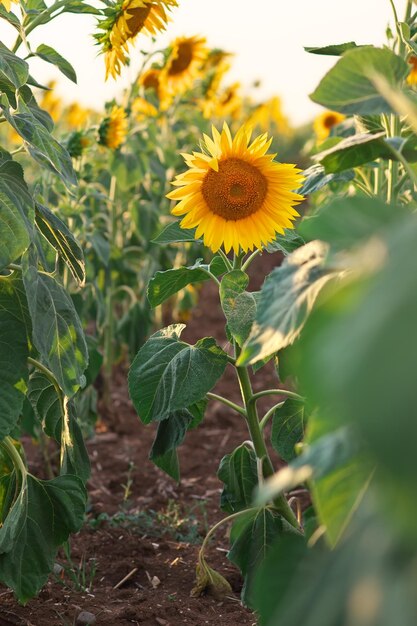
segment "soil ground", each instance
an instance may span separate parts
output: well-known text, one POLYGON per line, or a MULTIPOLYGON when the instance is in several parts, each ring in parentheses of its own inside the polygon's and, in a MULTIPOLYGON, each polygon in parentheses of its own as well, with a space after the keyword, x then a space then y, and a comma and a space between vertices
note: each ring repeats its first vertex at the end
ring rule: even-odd
MULTIPOLYGON (((189 597, 195 581, 195 567, 199 546, 208 528, 224 516, 218 508, 221 484, 216 475, 220 459, 249 437, 242 418, 217 401, 210 402, 203 422, 198 429, 189 433, 180 451, 181 483, 177 484, 147 460, 154 434, 153 426, 144 427, 139 421, 127 395, 126 368, 120 367, 114 371, 110 405, 100 407, 102 429, 87 444, 92 464, 87 521, 81 532, 71 538, 71 560, 78 566, 80 577, 93 578, 87 592, 77 591, 64 570, 69 565, 61 551, 56 561, 65 568, 51 578, 38 597, 21 608, 14 599, 12 592, 0 586, 0 626, 72 626, 77 624, 82 611, 93 613, 97 626, 149 626, 212 625, 243 626, 256 624, 256 616, 240 604, 242 581, 239 572, 227 559, 227 527, 221 527, 208 551, 208 563, 230 581, 234 594, 220 602, 209 596, 189 597)), ((183 337, 193 343, 203 335, 215 337, 221 345, 225 346, 224 325, 214 284, 205 283, 200 299, 183 337)), ((259 288, 265 274, 280 261, 280 255, 265 255, 255 261, 252 287, 259 288)), ((240 393, 231 366, 215 390, 238 402, 240 393)), ((277 385, 270 368, 262 368, 253 383, 256 390, 277 385)), ((42 471, 36 454, 33 460, 37 474, 42 471)))

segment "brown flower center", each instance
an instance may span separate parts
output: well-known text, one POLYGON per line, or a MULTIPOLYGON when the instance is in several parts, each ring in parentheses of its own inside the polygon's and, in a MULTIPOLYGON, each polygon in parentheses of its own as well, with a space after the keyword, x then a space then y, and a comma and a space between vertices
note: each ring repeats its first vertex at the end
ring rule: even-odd
POLYGON ((219 171, 209 170, 205 176, 202 186, 202 193, 206 203, 211 211, 227 220, 239 220, 257 212, 261 207, 266 197, 268 185, 265 176, 253 165, 238 158, 228 158, 219 162, 219 171))
POLYGON ((324 127, 327 129, 331 129, 337 123, 337 119, 335 115, 331 114, 330 114, 326 116, 324 120, 324 127))
POLYGON ((133 8, 131 9, 128 8, 126 12, 126 18, 125 18, 128 31, 130 37, 134 37, 142 30, 149 15, 152 9, 153 4, 149 4, 144 7, 133 8))
POLYGON ((193 47, 192 43, 186 41, 181 43, 178 45, 177 54, 176 58, 171 61, 168 72, 168 75, 175 75, 180 74, 186 70, 189 66, 193 58, 193 47))

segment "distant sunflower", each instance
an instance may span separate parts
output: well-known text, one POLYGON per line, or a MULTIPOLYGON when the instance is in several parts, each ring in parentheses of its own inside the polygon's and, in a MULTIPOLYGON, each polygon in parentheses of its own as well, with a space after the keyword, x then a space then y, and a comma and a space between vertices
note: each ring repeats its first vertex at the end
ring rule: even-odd
POLYGON ((273 162, 275 154, 266 154, 272 140, 265 134, 259 136, 251 142, 251 131, 243 125, 233 139, 226 122, 221 133, 212 127, 212 138, 204 134, 203 152, 182 155, 190 170, 177 176, 173 183, 178 188, 168 194, 168 198, 178 201, 171 213, 183 217, 179 225, 183 228, 197 228, 195 238, 204 237, 204 243, 215 253, 222 245, 227 253, 232 247, 236 254, 241 249, 246 252, 255 248, 261 249, 274 239, 277 233, 283 233, 285 228, 293 228, 293 220, 299 215, 294 208, 304 198, 292 190, 299 188, 303 179, 295 165, 273 162))
POLYGON ((120 73, 121 67, 128 62, 128 43, 132 43, 136 36, 141 33, 153 36, 159 31, 163 31, 169 19, 166 9, 177 6, 177 0, 118 0, 106 10, 107 17, 99 23, 98 27, 105 32, 95 35, 95 37, 105 53, 106 81, 110 74, 115 79, 120 73))
POLYGON ((323 141, 329 136, 331 129, 339 124, 345 120, 345 116, 337 112, 331 111, 326 111, 315 118, 313 126, 315 133, 319 142, 323 141))
POLYGON ((168 92, 172 95, 184 92, 192 86, 195 79, 201 75, 201 67, 208 54, 208 50, 206 47, 206 39, 194 36, 196 37, 180 37, 174 40, 171 47, 171 51, 167 59, 165 66, 162 70, 161 78, 168 92))
POLYGON ((409 75, 407 77, 407 83, 410 85, 417 85, 417 56, 412 54, 408 59, 408 63, 411 67, 409 75))
POLYGON ((79 103, 73 101, 67 108, 65 112, 65 117, 67 125, 71 128, 78 129, 85 125, 90 116, 90 112, 86 109, 82 107, 79 103))
POLYGON ((6 11, 10 12, 12 2, 18 4, 19 0, 0 0, 0 5, 3 5, 6 10, 6 11))
POLYGON ((133 100, 131 107, 132 113, 136 121, 142 121, 150 117, 154 117, 158 115, 158 111, 155 106, 142 97, 138 97, 133 100))
POLYGON ((225 88, 219 94, 214 94, 204 102, 202 106, 203 114, 206 119, 215 118, 223 119, 230 117, 236 120, 241 116, 242 110, 242 98, 240 94, 240 83, 237 82, 225 88))
POLYGON ((261 131, 266 132, 270 130, 273 124, 277 130, 281 135, 290 135, 290 126, 287 118, 282 110, 281 100, 276 96, 271 98, 267 101, 257 106, 250 115, 249 123, 255 127, 258 127, 261 131))
POLYGON ((99 128, 99 144, 100 144, 112 149, 117 149, 126 139, 128 128, 128 122, 125 110, 122 107, 114 106, 107 117, 103 120, 99 128))

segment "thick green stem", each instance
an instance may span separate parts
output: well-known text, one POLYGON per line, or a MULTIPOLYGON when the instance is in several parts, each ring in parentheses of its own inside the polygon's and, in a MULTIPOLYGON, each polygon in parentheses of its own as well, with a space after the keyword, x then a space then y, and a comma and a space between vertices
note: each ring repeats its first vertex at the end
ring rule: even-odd
MULTIPOLYGON (((104 369, 107 380, 110 376, 112 371, 113 359, 113 333, 114 329, 113 306, 114 289, 111 264, 111 258, 107 270, 106 317, 104 343, 104 369)), ((115 199, 116 191, 116 177, 112 175, 110 183, 109 196, 111 210, 110 233, 109 232, 111 256, 116 246, 117 222, 117 207, 115 199)))
MULTIPOLYGON (((256 455, 262 464, 262 473, 264 478, 272 476, 275 472, 265 443, 260 425, 255 402, 253 400, 252 388, 247 367, 237 367, 236 369, 239 381, 242 396, 246 409, 247 414, 246 419, 251 439, 253 443, 256 455)), ((298 528, 298 522, 289 505, 284 495, 281 495, 274 500, 274 505, 277 510, 292 526, 298 528)))

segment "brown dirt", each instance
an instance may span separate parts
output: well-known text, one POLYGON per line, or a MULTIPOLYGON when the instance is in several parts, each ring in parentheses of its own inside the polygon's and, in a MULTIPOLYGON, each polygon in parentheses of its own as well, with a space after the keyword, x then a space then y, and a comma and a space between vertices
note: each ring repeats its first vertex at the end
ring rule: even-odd
MULTIPOLYGON (((102 626, 122 626, 130 624, 145 626, 214 625, 242 626, 256 624, 256 617, 241 605, 239 597, 242 582, 239 572, 227 559, 227 528, 220 529, 208 552, 208 562, 228 579, 234 594, 220 602, 209 596, 198 598, 189 597, 195 578, 195 567, 199 545, 208 527, 222 518, 219 503, 221 484, 216 475, 220 459, 249 437, 244 422, 240 417, 218 402, 210 402, 204 421, 197 430, 189 433, 180 451, 182 480, 178 486, 147 459, 154 433, 154 428, 141 425, 129 400, 126 385, 126 369, 119 367, 114 372, 110 406, 100 408, 106 432, 98 433, 87 443, 92 463, 92 475, 89 485, 88 523, 71 541, 71 558, 77 565, 83 557, 88 570, 95 560, 96 572, 89 592, 82 593, 58 583, 51 577, 39 596, 24 607, 18 605, 10 591, 0 586, 0 626, 69 626, 75 624, 80 611, 89 611, 96 616, 96 624, 102 626), (106 522, 92 529, 91 522, 104 512, 110 516, 119 512, 131 517, 131 522, 112 525, 106 522), (113 589, 133 569, 137 569, 123 585, 113 589), (130 493, 125 498, 125 486, 130 479, 130 493)), ((218 304, 215 286, 206 283, 201 293, 200 302, 184 334, 186 341, 195 342, 203 334, 215 336, 221 345, 225 345, 223 320, 218 304)), ((258 288, 267 272, 280 261, 279 255, 265 255, 254 263, 253 287, 258 288)), ((233 370, 229 368, 216 390, 239 402, 239 392, 233 370)), ((255 390, 276 384, 270 368, 264 368, 257 376, 255 390)), ((62 552, 56 562, 64 563, 62 552)), ((41 471, 38 458, 36 470, 41 471)))

